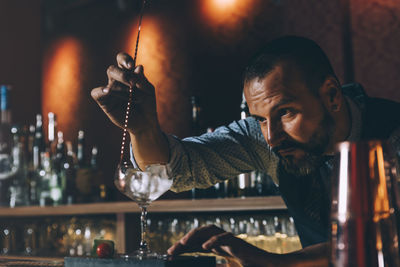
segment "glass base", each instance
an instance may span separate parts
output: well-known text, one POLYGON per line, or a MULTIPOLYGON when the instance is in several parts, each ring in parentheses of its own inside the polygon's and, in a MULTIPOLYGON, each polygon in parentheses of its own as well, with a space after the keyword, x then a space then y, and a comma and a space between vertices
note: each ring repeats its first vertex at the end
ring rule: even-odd
POLYGON ((121 258, 128 259, 136 259, 140 260, 149 259, 167 259, 168 257, 169 256, 165 254, 161 254, 148 250, 137 250, 129 254, 120 255, 121 258))

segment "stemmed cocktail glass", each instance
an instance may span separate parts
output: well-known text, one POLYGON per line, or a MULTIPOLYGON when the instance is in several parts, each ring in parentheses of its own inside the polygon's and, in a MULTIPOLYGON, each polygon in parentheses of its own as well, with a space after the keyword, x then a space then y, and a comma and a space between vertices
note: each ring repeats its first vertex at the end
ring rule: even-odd
MULTIPOLYGON (((133 253, 123 256, 127 258, 136 258, 140 259, 151 258, 161 258, 162 256, 150 251, 146 239, 147 208, 150 204, 150 203, 158 198, 172 186, 172 179, 170 179, 168 164, 156 163, 147 165, 143 171, 133 165, 130 156, 130 150, 127 131, 128 125, 128 120, 132 109, 133 95, 133 85, 129 89, 129 96, 124 119, 122 143, 121 146, 121 158, 114 177, 114 183, 118 189, 120 191, 138 204, 141 210, 141 239, 139 249, 133 253)), ((146 0, 143 0, 142 8, 140 15, 136 45, 133 61, 133 65, 136 66, 136 62, 139 40, 142 18, 146 0)))
POLYGON ((138 204, 141 209, 141 238, 140 245, 138 250, 124 257, 141 259, 146 258, 160 258, 163 256, 151 251, 148 247, 146 239, 147 221, 146 217, 147 215, 147 208, 151 202, 155 200, 170 188, 172 184, 172 180, 170 178, 168 165, 162 164, 154 164, 148 165, 144 171, 139 170, 133 167, 130 163, 124 164, 120 164, 117 169, 114 179, 114 183, 118 189, 120 191, 138 204))

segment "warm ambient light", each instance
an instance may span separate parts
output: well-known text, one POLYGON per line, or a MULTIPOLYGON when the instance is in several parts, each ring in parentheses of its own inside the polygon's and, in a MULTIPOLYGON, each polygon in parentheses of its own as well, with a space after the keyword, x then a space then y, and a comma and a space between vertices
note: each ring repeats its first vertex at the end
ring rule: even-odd
POLYGON ((43 68, 42 110, 45 121, 47 118, 47 113, 51 111, 57 114, 59 124, 66 125, 74 125, 76 118, 76 107, 78 104, 81 97, 89 97, 86 95, 81 95, 80 92, 82 85, 82 65, 84 54, 82 45, 76 38, 67 37, 56 41, 50 48, 46 50, 45 58, 43 68))
POLYGON ((250 13, 250 9, 254 7, 254 0, 206 0, 201 2, 202 4, 202 8, 203 12, 206 17, 206 21, 215 24, 224 24, 233 25, 239 21, 244 17, 248 16, 250 13))
MULTIPOLYGON (((143 18, 141 35, 140 38, 136 63, 144 66, 144 71, 146 76, 154 85, 156 89, 160 89, 162 86, 162 81, 166 79, 166 74, 163 68, 165 60, 170 60, 166 47, 168 40, 164 38, 159 24, 157 20, 150 17, 143 18)), ((124 50, 133 57, 135 51, 137 32, 137 21, 133 22, 128 34, 128 39, 124 50)))
POLYGON ((236 1, 238 0, 213 0, 215 8, 220 9, 226 9, 234 6, 236 1))
MULTIPOLYGON (((138 50, 138 54, 136 64, 144 66, 144 72, 149 81, 155 86, 156 90, 158 116, 161 124, 167 132, 169 127, 174 125, 170 118, 174 116, 174 106, 173 104, 176 99, 183 98, 181 94, 181 86, 184 86, 185 82, 184 78, 186 69, 184 64, 185 60, 185 55, 179 50, 180 45, 179 41, 180 32, 171 30, 174 29, 173 23, 161 19, 157 17, 147 16, 143 17, 141 33, 138 50)), ((133 56, 135 48, 137 33, 137 20, 134 20, 128 30, 124 50, 133 56)))

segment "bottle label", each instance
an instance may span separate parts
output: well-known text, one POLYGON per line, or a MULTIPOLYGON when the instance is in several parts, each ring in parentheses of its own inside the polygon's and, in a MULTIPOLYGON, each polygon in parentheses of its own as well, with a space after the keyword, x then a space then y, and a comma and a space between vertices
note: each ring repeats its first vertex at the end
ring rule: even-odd
POLYGON ((16 173, 17 169, 13 166, 12 157, 8 154, 0 154, 0 180, 6 179, 10 177, 16 173))
POLYGON ((62 193, 60 188, 56 187, 57 188, 52 188, 50 192, 50 196, 53 201, 56 202, 60 201, 62 197, 62 193))
POLYGON ((238 179, 238 185, 239 189, 245 189, 246 187, 246 174, 239 174, 238 179))

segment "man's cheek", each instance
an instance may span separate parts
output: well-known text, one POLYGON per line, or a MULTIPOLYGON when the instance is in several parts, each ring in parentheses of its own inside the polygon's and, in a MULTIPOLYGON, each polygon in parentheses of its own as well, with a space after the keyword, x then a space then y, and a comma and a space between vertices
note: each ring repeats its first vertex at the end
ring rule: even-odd
POLYGON ((302 123, 291 123, 293 124, 289 124, 285 125, 284 131, 294 140, 295 140, 300 143, 308 143, 306 142, 311 141, 313 140, 309 140, 311 135, 310 133, 310 129, 313 129, 314 125, 309 125, 302 123))
POLYGON ((268 132, 267 127, 263 126, 260 124, 261 130, 263 136, 265 141, 269 144, 268 141, 268 132))

